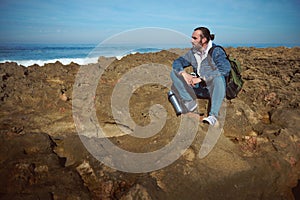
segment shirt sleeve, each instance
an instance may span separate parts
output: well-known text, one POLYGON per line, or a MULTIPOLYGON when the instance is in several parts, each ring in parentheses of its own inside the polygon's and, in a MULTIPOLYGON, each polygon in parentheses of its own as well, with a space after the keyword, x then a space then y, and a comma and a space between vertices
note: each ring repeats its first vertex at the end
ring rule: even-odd
POLYGON ((181 56, 175 60, 174 61, 172 66, 174 71, 177 73, 179 73, 183 71, 185 67, 191 66, 191 58, 192 60, 191 56, 192 54, 190 50, 188 53, 187 53, 183 56, 181 56))
POLYGON ((212 57, 217 68, 223 76, 228 76, 231 68, 229 60, 228 61, 226 53, 222 50, 223 49, 217 47, 218 48, 215 48, 213 52, 212 57))

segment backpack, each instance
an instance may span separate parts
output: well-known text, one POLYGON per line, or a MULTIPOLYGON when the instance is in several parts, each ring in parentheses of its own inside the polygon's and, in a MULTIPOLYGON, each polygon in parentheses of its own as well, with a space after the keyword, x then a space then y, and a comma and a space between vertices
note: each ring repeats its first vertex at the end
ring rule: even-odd
POLYGON ((234 99, 238 94, 241 90, 244 82, 241 75, 241 71, 242 71, 240 63, 234 58, 233 58, 228 55, 223 47, 218 45, 215 45, 210 49, 208 53, 209 57, 208 61, 210 66, 212 66, 212 62, 211 61, 212 55, 214 48, 219 47, 225 52, 226 56, 226 57, 230 63, 231 67, 230 73, 229 74, 226 78, 226 98, 229 100, 234 99))

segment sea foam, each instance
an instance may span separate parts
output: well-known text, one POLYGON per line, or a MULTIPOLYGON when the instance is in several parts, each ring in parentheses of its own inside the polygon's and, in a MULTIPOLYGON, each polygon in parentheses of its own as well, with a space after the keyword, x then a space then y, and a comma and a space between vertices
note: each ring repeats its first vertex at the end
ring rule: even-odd
POLYGON ((21 65, 27 67, 36 64, 40 66, 44 66, 45 64, 59 62, 63 64, 63 65, 67 65, 73 62, 74 63, 81 65, 89 64, 93 63, 97 63, 98 62, 98 58, 96 57, 94 58, 64 58, 45 60, 8 60, 0 61, 0 63, 13 62, 18 63, 16 64, 21 65))

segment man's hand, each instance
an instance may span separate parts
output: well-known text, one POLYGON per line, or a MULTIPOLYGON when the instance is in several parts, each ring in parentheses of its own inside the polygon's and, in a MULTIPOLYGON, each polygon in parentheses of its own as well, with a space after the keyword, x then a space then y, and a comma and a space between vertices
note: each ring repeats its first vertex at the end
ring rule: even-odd
POLYGON ((193 77, 192 80, 192 84, 190 84, 194 87, 196 84, 201 82, 202 80, 201 79, 197 77, 193 77))
POLYGON ((181 73, 181 74, 188 85, 195 86, 195 84, 200 83, 201 81, 201 79, 194 76, 184 71, 182 72, 181 73))

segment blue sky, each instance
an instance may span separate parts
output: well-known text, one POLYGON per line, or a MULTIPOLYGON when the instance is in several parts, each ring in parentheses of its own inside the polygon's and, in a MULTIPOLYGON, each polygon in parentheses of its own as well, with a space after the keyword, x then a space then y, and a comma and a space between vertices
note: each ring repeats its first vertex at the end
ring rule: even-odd
POLYGON ((300 44, 300 0, 254 0, 250 1, 238 0, 215 0, 211 1, 193 0, 186 1, 182 0, 89 0, 82 1, 75 0, 0 0, 0 43, 98 43, 105 39, 121 32, 133 29, 147 27, 155 27, 171 29, 190 36, 194 28, 201 26, 207 26, 212 32, 216 34, 216 42, 221 43, 293 43, 300 44))

